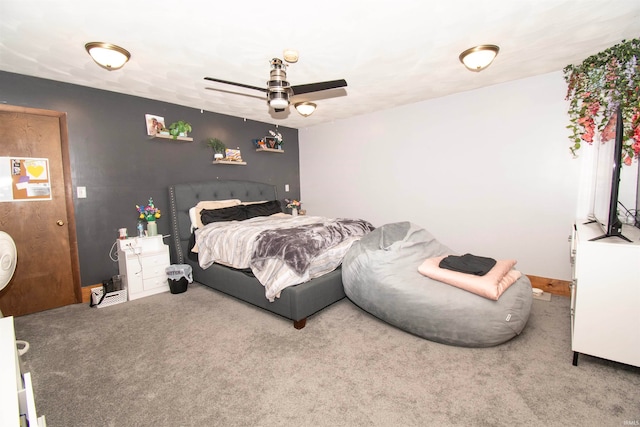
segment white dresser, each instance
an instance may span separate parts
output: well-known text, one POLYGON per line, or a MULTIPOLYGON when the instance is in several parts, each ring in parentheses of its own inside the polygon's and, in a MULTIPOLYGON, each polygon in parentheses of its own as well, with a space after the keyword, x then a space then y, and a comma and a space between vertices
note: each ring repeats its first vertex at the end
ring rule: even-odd
POLYGON ((118 262, 120 275, 124 276, 123 283, 126 287, 129 301, 162 292, 169 291, 169 287, 165 269, 170 265, 169 247, 163 241, 162 235, 147 237, 140 237, 118 240, 118 262))
POLYGON ((586 220, 576 222, 572 238, 572 255, 573 279, 571 287, 571 308, 573 364, 577 366, 578 356, 581 353, 640 367, 640 229, 625 225, 622 234, 632 242, 615 237, 591 241, 604 233, 596 223, 586 224, 586 220))
POLYGON ((0 426, 6 427, 17 426, 37 426, 42 427, 46 426, 45 416, 37 417, 35 402, 30 373, 21 373, 17 351, 13 317, 0 318, 0 426))

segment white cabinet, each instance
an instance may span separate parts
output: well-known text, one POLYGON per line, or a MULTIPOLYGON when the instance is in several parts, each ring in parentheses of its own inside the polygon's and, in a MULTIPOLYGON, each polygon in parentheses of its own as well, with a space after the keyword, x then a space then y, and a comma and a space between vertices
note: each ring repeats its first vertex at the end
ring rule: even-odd
POLYGON ((124 276, 123 282, 126 287, 129 301, 162 292, 169 291, 169 287, 165 269, 170 265, 169 247, 164 244, 162 235, 134 238, 118 240, 118 261, 120 274, 124 276))
POLYGON ((571 317, 572 349, 574 353, 573 364, 577 366, 578 356, 581 353, 640 367, 640 230, 630 226, 623 226, 623 235, 632 241, 630 243, 617 237, 611 237, 600 240, 591 240, 603 234, 599 226, 594 223, 589 224, 584 221, 580 221, 575 224, 572 240, 572 254, 573 280, 571 294, 571 317))
POLYGON ((0 426, 21 426, 25 425, 43 427, 47 426, 45 416, 38 417, 36 410, 35 402, 30 373, 22 373, 17 352, 13 317, 0 318, 0 365, 3 369, 0 369, 0 426))

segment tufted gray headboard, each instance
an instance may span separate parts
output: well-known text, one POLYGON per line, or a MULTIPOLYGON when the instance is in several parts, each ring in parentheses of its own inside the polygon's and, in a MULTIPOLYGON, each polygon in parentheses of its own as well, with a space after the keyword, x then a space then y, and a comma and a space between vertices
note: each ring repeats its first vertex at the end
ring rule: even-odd
POLYGON ((239 199, 246 202, 255 201, 266 201, 277 200, 277 191, 274 185, 249 181, 233 180, 217 180, 215 181, 179 184, 169 187, 169 198, 172 240, 172 244, 176 258, 175 263, 183 263, 188 250, 189 239, 191 234, 190 227, 189 209, 193 207, 200 201, 234 199, 239 199))

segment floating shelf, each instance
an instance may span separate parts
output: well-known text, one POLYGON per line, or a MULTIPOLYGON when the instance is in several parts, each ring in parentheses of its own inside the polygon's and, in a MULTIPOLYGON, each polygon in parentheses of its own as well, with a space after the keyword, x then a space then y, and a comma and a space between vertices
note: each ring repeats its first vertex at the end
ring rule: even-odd
POLYGON ((172 135, 157 134, 153 136, 153 138, 157 138, 168 139, 179 141, 192 142, 194 138, 178 136, 174 138, 172 135))
POLYGON ((284 153, 284 150, 268 148, 258 148, 257 147, 256 152, 269 152, 280 153, 284 153))
POLYGON ((243 161, 237 161, 219 160, 215 160, 211 163, 216 164, 237 165, 247 165, 247 163, 243 161))

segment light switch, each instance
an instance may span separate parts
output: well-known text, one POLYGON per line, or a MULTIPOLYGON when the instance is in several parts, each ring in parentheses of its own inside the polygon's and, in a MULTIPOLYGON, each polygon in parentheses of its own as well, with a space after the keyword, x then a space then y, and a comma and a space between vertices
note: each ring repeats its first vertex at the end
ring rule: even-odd
POLYGON ((289 184, 285 184, 285 192, 289 192, 290 191, 289 188, 289 184))
POLYGON ((77 198, 86 198, 87 196, 86 191, 86 187, 84 186, 78 186, 77 189, 77 198))

